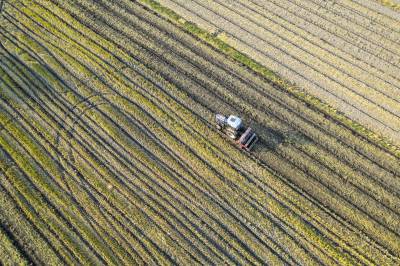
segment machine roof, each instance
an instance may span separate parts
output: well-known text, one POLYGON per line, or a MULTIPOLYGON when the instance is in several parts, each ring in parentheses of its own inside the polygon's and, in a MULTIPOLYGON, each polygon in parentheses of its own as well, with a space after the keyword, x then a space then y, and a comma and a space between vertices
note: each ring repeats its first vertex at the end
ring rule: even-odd
POLYGON ((242 122, 242 121, 239 117, 232 115, 230 115, 227 120, 227 124, 231 127, 235 129, 237 129, 241 126, 242 122))

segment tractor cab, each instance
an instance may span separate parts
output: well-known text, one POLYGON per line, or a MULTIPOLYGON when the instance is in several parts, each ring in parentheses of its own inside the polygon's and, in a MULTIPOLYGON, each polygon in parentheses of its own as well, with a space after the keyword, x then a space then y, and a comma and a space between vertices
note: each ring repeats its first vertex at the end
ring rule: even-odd
POLYGON ((227 120, 226 123, 226 132, 229 137, 234 140, 237 139, 243 128, 242 121, 239 117, 232 115, 230 115, 227 120))

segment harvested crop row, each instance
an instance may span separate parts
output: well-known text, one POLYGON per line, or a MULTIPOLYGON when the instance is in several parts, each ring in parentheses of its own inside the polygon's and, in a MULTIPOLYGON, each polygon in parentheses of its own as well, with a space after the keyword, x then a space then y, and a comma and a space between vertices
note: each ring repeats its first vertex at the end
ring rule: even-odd
MULTIPOLYGON (((382 35, 378 33, 378 26, 376 30, 371 19, 368 21, 365 17, 362 23, 354 23, 352 17, 357 17, 357 10, 352 10, 346 9, 346 5, 341 5, 340 2, 337 6, 333 5, 326 7, 327 12, 319 12, 319 17, 334 24, 338 28, 337 35, 357 45, 369 53, 385 61, 390 67, 393 63, 395 66, 399 57, 398 49, 400 45, 396 39, 396 36, 389 36, 382 39, 382 35)), ((324 3, 321 1, 310 0, 305 2, 299 2, 293 1, 298 5, 305 9, 318 14, 318 8, 324 8, 324 3)), ((396 31, 396 28, 391 30, 396 31)), ((366 60, 369 61, 368 57, 366 60)))

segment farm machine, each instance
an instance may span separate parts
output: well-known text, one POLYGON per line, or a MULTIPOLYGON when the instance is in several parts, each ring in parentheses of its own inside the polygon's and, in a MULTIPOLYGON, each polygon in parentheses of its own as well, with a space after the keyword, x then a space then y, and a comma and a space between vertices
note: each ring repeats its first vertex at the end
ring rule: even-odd
POLYGON ((242 124, 242 119, 236 116, 232 115, 228 117, 220 114, 216 114, 216 123, 217 129, 221 131, 236 143, 240 148, 245 150, 250 151, 253 146, 258 140, 258 138, 253 129, 249 127, 247 128, 242 124))

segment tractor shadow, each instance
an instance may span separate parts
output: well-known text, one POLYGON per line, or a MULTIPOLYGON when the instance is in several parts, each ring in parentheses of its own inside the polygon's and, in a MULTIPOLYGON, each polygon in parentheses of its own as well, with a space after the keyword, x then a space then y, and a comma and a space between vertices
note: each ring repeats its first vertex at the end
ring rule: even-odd
POLYGON ((259 137, 259 142, 253 147, 253 151, 257 153, 270 152, 274 152, 281 145, 285 146, 298 145, 306 145, 312 143, 312 141, 310 138, 298 131, 293 129, 294 130, 281 131, 271 128, 259 125, 258 124, 256 131, 259 137))

